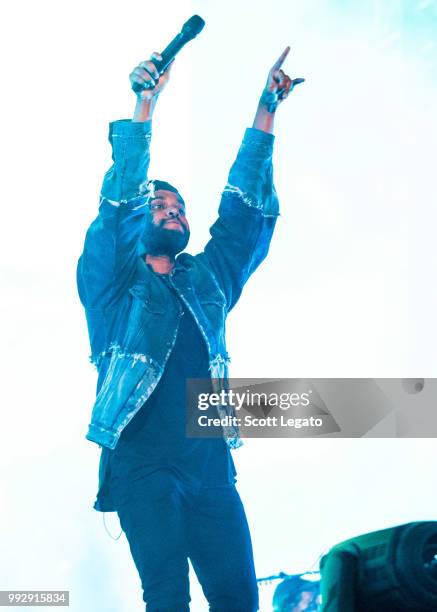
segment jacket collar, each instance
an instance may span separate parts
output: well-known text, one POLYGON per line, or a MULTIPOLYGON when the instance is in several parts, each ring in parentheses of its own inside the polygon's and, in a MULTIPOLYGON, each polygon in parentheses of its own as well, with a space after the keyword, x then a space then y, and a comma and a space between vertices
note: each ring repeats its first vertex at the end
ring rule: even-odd
MULTIPOLYGON (((150 265, 145 262, 144 256, 139 256, 137 262, 137 275, 136 282, 141 284, 145 283, 150 282, 151 275, 156 276, 160 276, 155 273, 150 265)), ((191 256, 186 253, 182 253, 176 256, 175 265, 169 276, 173 276, 188 272, 189 262, 191 256)))

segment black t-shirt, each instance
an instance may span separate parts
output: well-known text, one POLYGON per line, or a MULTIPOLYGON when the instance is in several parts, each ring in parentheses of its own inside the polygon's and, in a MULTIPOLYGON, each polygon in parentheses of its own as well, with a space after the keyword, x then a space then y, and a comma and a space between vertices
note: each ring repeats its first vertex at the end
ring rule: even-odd
MULTIPOLYGON (((176 341, 168 360, 163 374, 152 394, 123 431, 116 447, 109 455, 110 471, 121 479, 139 478, 160 468, 170 469, 182 480, 194 485, 218 485, 235 483, 236 471, 230 451, 223 437, 211 438, 187 438, 185 433, 186 411, 186 378, 210 378, 208 355, 206 344, 193 317, 185 305, 181 302, 183 313, 180 319, 176 341)), ((165 275, 161 275, 163 281, 171 288, 165 275)))

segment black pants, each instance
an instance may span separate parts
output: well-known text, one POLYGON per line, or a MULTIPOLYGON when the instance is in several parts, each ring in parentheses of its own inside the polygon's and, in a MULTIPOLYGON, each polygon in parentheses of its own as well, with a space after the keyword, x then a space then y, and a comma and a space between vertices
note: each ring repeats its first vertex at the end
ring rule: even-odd
POLYGON ((121 526, 127 537, 133 558, 140 575, 147 612, 189 612, 189 600, 188 557, 192 564, 209 605, 209 610, 216 612, 254 612, 258 610, 258 592, 254 567, 251 539, 243 505, 234 484, 206 487, 194 486, 183 483, 169 470, 160 469, 138 480, 128 482, 114 481, 113 494, 121 526))

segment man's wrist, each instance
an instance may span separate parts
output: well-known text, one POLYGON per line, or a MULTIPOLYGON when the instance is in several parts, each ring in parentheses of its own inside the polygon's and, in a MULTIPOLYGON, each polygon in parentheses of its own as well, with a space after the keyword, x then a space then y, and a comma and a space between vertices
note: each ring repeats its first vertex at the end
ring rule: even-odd
POLYGON ((154 98, 144 100, 138 97, 137 100, 133 116, 132 121, 137 122, 142 122, 151 120, 153 115, 154 109, 156 105, 158 95, 153 97, 154 98))
POLYGON ((275 112, 276 108, 271 112, 264 103, 263 104, 260 99, 255 117, 253 124, 253 128, 263 131, 267 133, 273 134, 274 122, 275 116, 275 112))

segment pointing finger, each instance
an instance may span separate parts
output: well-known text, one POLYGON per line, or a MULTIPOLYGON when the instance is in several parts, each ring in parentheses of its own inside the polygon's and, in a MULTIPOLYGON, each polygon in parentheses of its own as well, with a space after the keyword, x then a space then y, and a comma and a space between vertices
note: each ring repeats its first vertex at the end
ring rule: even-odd
POLYGON ((290 47, 288 45, 275 63, 272 68, 272 72, 273 71, 279 70, 284 62, 290 51, 290 47))

